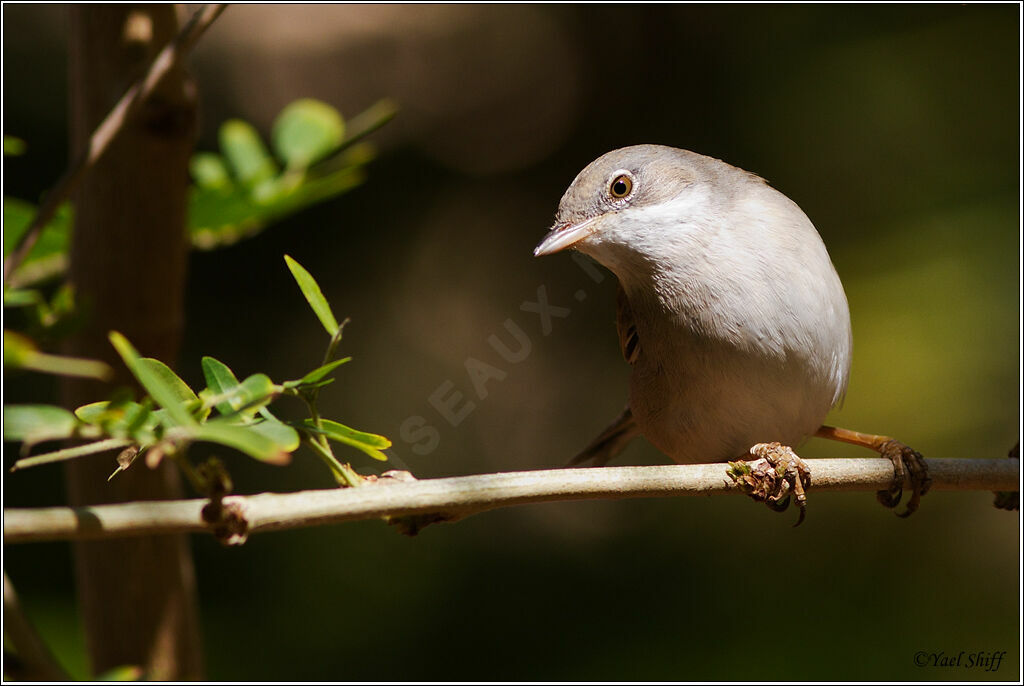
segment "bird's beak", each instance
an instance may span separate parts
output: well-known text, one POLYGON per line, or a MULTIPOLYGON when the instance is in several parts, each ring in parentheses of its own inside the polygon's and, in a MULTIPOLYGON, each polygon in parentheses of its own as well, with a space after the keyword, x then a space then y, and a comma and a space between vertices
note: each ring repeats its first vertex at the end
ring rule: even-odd
POLYGON ((534 256, 540 256, 552 254, 572 246, 593 233, 596 229, 596 217, 582 221, 577 224, 564 223, 555 225, 537 246, 534 251, 534 256))

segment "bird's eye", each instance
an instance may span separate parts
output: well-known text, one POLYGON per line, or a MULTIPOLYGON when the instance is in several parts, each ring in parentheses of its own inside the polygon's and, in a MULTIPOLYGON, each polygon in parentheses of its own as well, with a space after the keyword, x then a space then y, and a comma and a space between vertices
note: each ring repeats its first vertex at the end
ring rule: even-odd
POLYGON ((623 198, 627 196, 632 192, 633 186, 632 180, 626 174, 621 174, 614 178, 609 187, 609 191, 612 196, 616 198, 623 198))

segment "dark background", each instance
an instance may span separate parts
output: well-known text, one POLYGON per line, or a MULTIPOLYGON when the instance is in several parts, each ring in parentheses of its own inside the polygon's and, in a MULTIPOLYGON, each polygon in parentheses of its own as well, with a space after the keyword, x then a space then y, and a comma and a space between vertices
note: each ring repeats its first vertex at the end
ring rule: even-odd
MULTIPOLYGON (((343 349, 354 357, 323 396, 325 416, 394 438, 393 464, 422 477, 557 467, 589 440, 623 407, 628 373, 614 337, 614 279, 594 285, 567 256, 532 258, 565 188, 584 165, 607 150, 643 142, 694 149, 757 173, 799 203, 819 229, 848 292, 855 338, 851 385, 834 424, 897 436, 931 457, 1002 457, 1019 438, 1019 9, 1012 6, 658 6, 232 6, 202 40, 191 61, 203 104, 200 149, 214 149, 219 122, 240 115, 267 131, 277 111, 296 98, 317 96, 352 116, 385 95, 399 102, 399 116, 375 137, 380 153, 364 185, 229 249, 191 255, 184 348, 177 368, 197 387, 204 353, 226 361, 240 376, 262 370, 278 381, 315 367, 327 341, 281 261, 287 251, 315 274, 338 315, 351 317, 343 349), (518 365, 505 364, 485 342, 509 317, 531 336, 532 353, 518 365), (428 396, 448 379, 477 407, 453 428, 429 405, 428 396), (540 288, 573 312, 542 337, 536 315, 519 310, 540 288), (441 443, 428 456, 413 453, 398 427, 417 414, 440 431, 441 443), (463 366, 473 356, 508 372, 478 399, 463 366)), ((650 499, 541 505, 495 511, 405 538, 378 521, 261 535, 235 550, 193 537, 209 674, 214 679, 910 680, 1019 679, 1019 516, 993 510, 989 493, 932 493, 906 522, 877 506, 872 494, 812 494, 804 526, 741 498, 650 499), (915 652, 1010 651, 998 670, 915 667, 915 652)), ((28 154, 4 161, 4 193, 32 200, 54 181, 66 165, 66 10, 59 6, 4 6, 4 132, 27 140, 28 154)), ((66 543, 5 547, 4 565, 42 632, 75 675, 87 674, 66 543)), ((287 469, 226 455, 239 493, 331 487, 332 479, 315 457, 301 452, 287 469)), ((5 505, 59 504, 63 498, 60 468, 44 467, 3 477, 5 505)), ((6 402, 48 397, 49 381, 35 377, 5 378, 6 402)), ((812 439, 800 450, 805 457, 868 456, 855 448, 812 439)), ((638 440, 617 463, 654 465, 665 458, 638 440)), ((379 468, 355 452, 348 457, 365 473, 379 468)))

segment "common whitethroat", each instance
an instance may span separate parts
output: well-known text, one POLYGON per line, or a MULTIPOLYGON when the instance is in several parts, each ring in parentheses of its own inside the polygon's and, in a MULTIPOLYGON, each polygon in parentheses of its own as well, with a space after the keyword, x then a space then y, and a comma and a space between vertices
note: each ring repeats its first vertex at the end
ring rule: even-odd
POLYGON ((627 409, 572 461, 604 465, 639 434, 678 463, 767 459, 773 466, 784 465, 801 509, 810 474, 790 447, 813 435, 871 448, 894 462, 894 479, 890 488, 877 494, 882 505, 897 507, 907 473, 914 492, 902 517, 914 512, 931 483, 921 455, 892 438, 822 425, 828 411, 844 397, 849 376, 852 342, 847 298, 827 251, 813 224, 795 203, 759 177, 721 161, 684 150, 655 145, 639 145, 608 152, 583 169, 562 196, 553 227, 534 251, 538 257, 571 248, 590 256, 613 272, 618 279, 617 328, 622 355, 632 367, 627 409))

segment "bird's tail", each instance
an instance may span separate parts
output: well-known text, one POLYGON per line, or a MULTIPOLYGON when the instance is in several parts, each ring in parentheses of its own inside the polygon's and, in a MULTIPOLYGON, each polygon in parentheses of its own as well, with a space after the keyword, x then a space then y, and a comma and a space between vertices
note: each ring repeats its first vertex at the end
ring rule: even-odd
POLYGON ((589 461, 593 461, 593 466, 604 466, 624 449, 628 442, 640 434, 632 414, 631 409, 627 406, 621 414, 598 436, 579 453, 569 461, 568 466, 573 466, 589 461))

